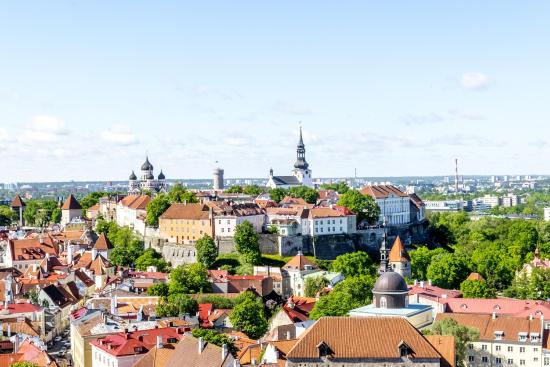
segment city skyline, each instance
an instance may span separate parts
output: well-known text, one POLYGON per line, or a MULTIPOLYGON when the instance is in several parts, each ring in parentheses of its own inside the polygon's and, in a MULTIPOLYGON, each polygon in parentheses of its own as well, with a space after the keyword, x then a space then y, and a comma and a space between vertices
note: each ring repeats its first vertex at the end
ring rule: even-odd
POLYGON ((268 5, 219 4, 215 10, 203 4, 165 2, 152 8, 142 3, 127 2, 86 4, 80 2, 36 3, 6 3, 0 12, 0 48, 8 57, 0 58, 0 154, 5 166, 0 182, 97 181, 123 181, 141 164, 147 152, 156 170, 162 169, 168 178, 209 178, 217 160, 228 177, 267 177, 271 168, 279 175, 289 174, 295 159, 299 122, 303 125, 307 159, 314 177, 353 177, 355 167, 360 177, 419 176, 452 176, 457 156, 461 175, 550 174, 542 158, 550 153, 550 145, 543 139, 549 132, 550 111, 545 98, 550 92, 548 29, 545 24, 550 4, 530 1, 517 6, 498 2, 443 4, 438 2, 386 4, 348 2, 344 4, 281 3, 268 5))

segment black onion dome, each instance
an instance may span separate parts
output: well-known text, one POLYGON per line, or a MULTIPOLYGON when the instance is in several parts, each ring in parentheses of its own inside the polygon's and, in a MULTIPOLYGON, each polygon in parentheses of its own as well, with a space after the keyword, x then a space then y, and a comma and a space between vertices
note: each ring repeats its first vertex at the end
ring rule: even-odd
POLYGON ((295 168, 300 169, 307 169, 309 165, 308 164, 305 160, 305 159, 298 158, 294 165, 295 168))
POLYGON ((149 173, 146 177, 147 180, 154 180, 154 175, 151 173, 149 173))
POLYGON ((149 162, 148 157, 146 157, 146 161, 142 164, 141 169, 143 171, 152 171, 153 169, 153 165, 149 162))
POLYGON ((130 176, 129 175, 129 180, 137 180, 137 176, 135 174, 133 170, 130 176))
POLYGON ((408 292, 408 287, 406 283, 404 278, 398 273, 392 271, 381 273, 373 288, 373 292, 380 293, 395 293, 408 292))
POLYGON ((165 175, 163 174, 162 169, 158 176, 159 181, 160 180, 164 180, 165 179, 165 175))

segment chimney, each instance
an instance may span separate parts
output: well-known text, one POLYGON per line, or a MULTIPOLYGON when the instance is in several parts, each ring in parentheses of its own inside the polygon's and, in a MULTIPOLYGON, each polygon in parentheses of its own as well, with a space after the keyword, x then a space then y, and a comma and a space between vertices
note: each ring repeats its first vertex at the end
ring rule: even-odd
POLYGON ((418 281, 416 278, 414 281, 414 286, 417 286, 418 285, 418 281))
POLYGON ((227 344, 223 344, 221 349, 222 355, 222 360, 223 362, 226 358, 228 354, 228 348, 227 344))
POLYGON ((158 349, 162 349, 163 347, 162 336, 158 335, 156 338, 156 348, 158 349))
POLYGON ((7 333, 8 338, 11 337, 11 324, 9 323, 8 322, 7 333))
POLYGON ((198 353, 201 354, 203 350, 205 345, 204 346, 204 341, 202 337, 199 337, 198 342, 198 353))
POLYGON ((431 287, 432 286, 432 282, 430 278, 428 281, 428 285, 431 287))
POLYGON ((443 294, 442 297, 443 299, 447 299, 447 294, 443 294))
POLYGON ((495 311, 493 311, 492 314, 492 318, 494 321, 497 317, 497 315, 495 311))
POLYGON ((529 320, 533 320, 533 316, 531 313, 529 316, 529 320))
POLYGON ((287 331, 286 334, 286 339, 289 340, 291 339, 291 335, 290 331, 287 331))
POLYGON ((424 288, 424 281, 420 281, 419 285, 420 285, 421 288, 424 288))

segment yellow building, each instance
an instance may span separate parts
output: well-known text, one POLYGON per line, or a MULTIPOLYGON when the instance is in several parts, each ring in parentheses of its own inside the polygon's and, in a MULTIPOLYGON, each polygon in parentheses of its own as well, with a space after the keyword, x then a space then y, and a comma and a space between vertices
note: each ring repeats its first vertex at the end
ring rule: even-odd
POLYGON ((161 238, 173 243, 187 244, 195 242, 206 234, 212 237, 214 236, 213 213, 211 209, 205 204, 194 203, 190 204, 178 203, 173 203, 159 218, 159 229, 161 238))

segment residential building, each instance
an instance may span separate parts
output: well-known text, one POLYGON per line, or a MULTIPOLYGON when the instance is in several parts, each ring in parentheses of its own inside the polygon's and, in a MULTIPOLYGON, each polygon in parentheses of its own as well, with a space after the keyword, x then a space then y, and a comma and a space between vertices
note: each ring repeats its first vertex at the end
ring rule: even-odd
POLYGON ((230 367, 234 365, 234 359, 226 346, 219 347, 210 343, 205 342, 202 338, 195 338, 187 334, 175 347, 174 351, 165 365, 165 367, 182 367, 182 361, 185 365, 199 367, 230 367))
POLYGON ((116 208, 116 221, 119 226, 128 226, 141 235, 145 235, 146 226, 145 222, 146 216, 146 208, 151 199, 148 195, 128 195, 117 203, 116 208))
POLYGON ((465 201, 461 200, 451 200, 429 201, 429 200, 424 202, 426 211, 431 211, 437 212, 460 211, 469 211, 469 203, 465 201))
POLYGON ((306 257, 300 252, 283 266, 283 296, 288 297, 292 295, 300 296, 304 296, 305 284, 304 276, 310 272, 317 269, 316 263, 306 257))
POLYGON ((16 194, 10 205, 12 209, 16 214, 18 221, 19 226, 23 226, 24 224, 23 212, 24 212, 26 206, 19 194, 16 194))
POLYGON ((545 207, 544 210, 544 221, 550 221, 550 207, 545 207))
POLYGON ((82 208, 80 204, 71 193, 65 201, 61 208, 62 215, 60 224, 63 227, 67 226, 70 222, 76 219, 80 219, 82 216, 82 208))
POLYGON ((315 298, 291 296, 276 314, 270 319, 269 324, 268 332, 265 338, 267 340, 282 340, 298 338, 315 322, 309 319, 309 314, 318 300, 315 298))
POLYGON ((302 219, 302 234, 307 234, 311 236, 333 235, 340 234, 350 234, 355 233, 357 228, 356 215, 346 208, 339 206, 333 206, 331 207, 315 207, 309 210, 309 214, 307 218, 302 219))
POLYGON ((156 328, 156 329, 133 331, 131 332, 127 331, 102 337, 90 342, 92 349, 92 367, 130 367, 139 360, 154 347, 158 348, 164 343, 174 344, 183 338, 183 329, 165 328, 156 328))
POLYGON ((550 314, 550 302, 546 301, 532 300, 523 300, 508 298, 480 299, 476 298, 443 298, 438 301, 441 305, 441 312, 451 313, 478 314, 492 315, 494 311, 500 315, 512 316, 516 317, 543 316, 548 317, 550 314))
POLYGON ((362 194, 370 196, 373 198, 380 209, 380 217, 379 221, 381 224, 385 220, 388 225, 393 226, 405 225, 411 222, 411 199, 409 195, 392 185, 372 185, 370 186, 365 186, 361 191, 362 194))
POLYGON ((14 363, 19 362, 28 362, 40 367, 57 367, 58 365, 53 357, 50 356, 46 351, 43 345, 35 341, 27 339, 14 349, 14 353, 0 355, 0 362, 3 363, 2 366, 10 366, 14 363))
POLYGON ((413 285, 409 286, 408 299, 409 304, 421 304, 431 306, 433 311, 433 317, 435 318, 436 314, 445 311, 444 302, 449 298, 462 298, 462 292, 458 290, 450 290, 431 285, 431 281, 415 281, 413 285))
POLYGON ((433 345, 405 319, 386 317, 367 318, 345 317, 323 317, 316 322, 298 341, 294 347, 286 354, 286 367, 305 367, 336 366, 342 367, 369 366, 411 366, 438 367, 442 365, 443 358, 433 345))
POLYGON ((534 257, 532 261, 524 265, 522 269, 519 273, 521 274, 525 274, 528 276, 530 276, 533 270, 533 269, 537 268, 544 269, 549 269, 550 267, 550 259, 541 259, 540 253, 540 249, 537 247, 534 253, 534 257))
POLYGON ((506 316, 494 313, 492 315, 482 314, 441 313, 437 315, 436 321, 447 319, 455 320, 458 324, 479 330, 479 338, 468 345, 464 362, 465 366, 471 367, 484 366, 516 366, 537 367, 550 364, 550 358, 546 360, 550 354, 546 354, 543 350, 546 346, 544 339, 545 330, 541 319, 536 317, 520 317, 506 316))
POLYGON ((159 218, 159 232, 161 238, 169 242, 179 244, 188 244, 193 243, 205 235, 214 236, 214 225, 213 210, 204 204, 196 203, 173 203, 159 218))
POLYGON ((411 216, 410 218, 410 222, 414 223, 415 222, 420 222, 424 220, 425 220, 426 216, 425 209, 426 209, 426 205, 417 194, 413 193, 409 194, 410 200, 410 212, 411 216))
POLYGON ((390 268, 394 271, 398 273, 403 277, 412 278, 411 267, 411 260, 409 255, 399 236, 398 235, 389 253, 388 259, 390 268))
POLYGON ((257 365, 266 366, 285 366, 286 362, 286 355, 294 346, 298 340, 296 339, 287 339, 283 340, 271 341, 257 343, 246 346, 247 347, 240 351, 238 356, 240 364, 244 366, 253 366, 257 365))
POLYGON ((215 229, 214 233, 216 237, 234 237, 236 226, 246 221, 252 225, 257 233, 262 233, 265 227, 265 222, 266 218, 264 212, 257 204, 251 203, 234 204, 230 203, 219 203, 211 202, 211 204, 206 204, 213 208, 214 214, 215 229))
POLYGON ((70 313, 72 312, 82 299, 74 282, 71 282, 65 285, 49 285, 40 290, 38 297, 40 304, 47 304, 50 309, 56 310, 60 311, 56 315, 54 324, 55 334, 58 334, 68 327, 70 322, 69 317, 70 313))
POLYGON ((5 263, 6 267, 12 267, 21 271, 24 271, 30 267, 39 266, 46 256, 57 256, 59 253, 59 247, 57 242, 50 235, 46 234, 47 235, 39 235, 38 237, 19 240, 15 239, 9 239, 6 248, 5 263))
POLYGON ((297 158, 292 171, 292 176, 274 176, 272 168, 270 171, 270 175, 266 186, 270 188, 282 188, 286 189, 297 186, 304 186, 313 187, 312 173, 306 160, 305 155, 305 146, 303 140, 301 126, 300 131, 299 140, 297 148, 297 158))
POLYGON ((283 278, 282 269, 278 267, 266 266, 254 266, 253 270, 253 274, 256 275, 266 276, 271 278, 273 283, 273 290, 278 294, 282 296, 283 294, 283 278))

